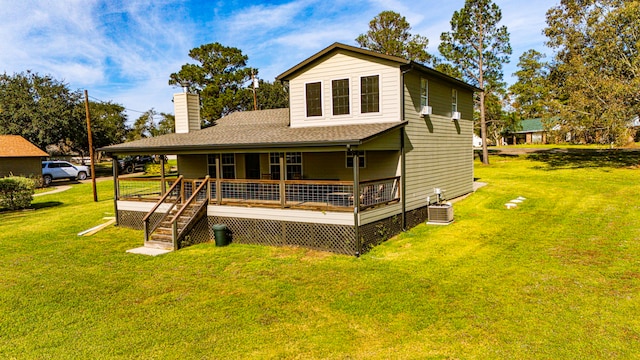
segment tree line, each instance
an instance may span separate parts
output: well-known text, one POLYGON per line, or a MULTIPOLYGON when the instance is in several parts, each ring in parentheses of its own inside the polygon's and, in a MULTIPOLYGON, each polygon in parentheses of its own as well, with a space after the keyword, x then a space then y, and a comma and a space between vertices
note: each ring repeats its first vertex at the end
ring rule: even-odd
MULTIPOLYGON (((554 51, 549 62, 545 61, 546 55, 532 49, 524 52, 519 58, 516 82, 508 87, 503 78, 503 65, 509 62, 512 53, 508 30, 502 23, 501 9, 490 0, 466 0, 463 8, 454 12, 450 21, 451 30, 440 34, 439 55, 428 53, 428 37, 411 33, 411 27, 404 16, 392 11, 383 11, 370 21, 368 31, 354 39, 361 47, 419 62, 485 90, 476 95, 476 125, 483 139, 483 161, 488 164, 487 139, 497 143, 505 134, 519 130, 520 119, 542 118, 547 129, 570 135, 569 141, 589 143, 608 143, 625 144, 635 133, 627 125, 640 111, 640 81, 637 76, 640 71, 640 33, 636 26, 640 16, 640 2, 617 0, 564 0, 547 11, 545 33, 548 46, 554 51)), ((77 91, 71 91, 67 85, 48 76, 27 71, 19 74, 0 76, 0 133, 21 135, 42 148, 52 145, 83 154, 88 152, 82 95, 77 91)), ((248 57, 239 49, 212 42, 190 50, 189 57, 194 60, 169 75, 168 85, 185 88, 200 94, 202 123, 204 127, 235 111, 288 107, 288 89, 285 84, 258 79, 255 104, 252 78, 259 76, 259 69, 247 67, 248 57)), ((175 119, 172 114, 158 113, 152 108, 141 115, 129 127, 124 107, 115 103, 90 101, 90 110, 96 147, 173 132, 175 119)))

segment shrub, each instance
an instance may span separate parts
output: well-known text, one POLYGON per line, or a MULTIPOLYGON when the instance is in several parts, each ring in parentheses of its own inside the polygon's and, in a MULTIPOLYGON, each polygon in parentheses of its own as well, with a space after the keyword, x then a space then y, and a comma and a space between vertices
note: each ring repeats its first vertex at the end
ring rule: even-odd
POLYGON ((30 207, 33 199, 35 184, 33 180, 28 178, 12 176, 13 177, 0 178, 0 208, 6 208, 11 210, 22 209, 30 207))
MULTIPOLYGON (((144 171, 145 175, 150 175, 157 176, 161 174, 161 164, 151 163, 147 163, 149 164, 145 164, 145 168, 144 171)), ((169 174, 171 168, 171 164, 165 163, 165 174, 169 174)))

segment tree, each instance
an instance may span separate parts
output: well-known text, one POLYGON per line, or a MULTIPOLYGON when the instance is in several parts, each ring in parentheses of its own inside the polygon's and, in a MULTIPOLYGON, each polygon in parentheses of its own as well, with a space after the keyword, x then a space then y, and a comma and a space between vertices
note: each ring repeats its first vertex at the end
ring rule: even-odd
POLYGON ((259 80, 259 85, 256 90, 257 104, 258 109, 264 110, 265 109, 275 109, 288 107, 289 102, 288 91, 288 86, 283 85, 283 83, 279 82, 270 83, 270 82, 259 80))
POLYGON ((158 113, 152 108, 139 116, 134 122, 133 126, 127 134, 128 141, 138 140, 154 136, 156 129, 154 118, 158 113))
MULTIPOLYGON (((502 65, 508 62, 511 49, 509 42, 509 35, 505 26, 498 26, 502 16, 499 7, 490 0, 466 0, 464 7, 460 10, 454 12, 451 21, 452 32, 442 32, 439 50, 444 58, 460 71, 464 80, 483 89, 487 83, 497 84, 502 82, 502 65)), ((481 135, 483 142, 483 153, 482 160, 484 164, 488 164, 487 131, 485 101, 487 92, 480 92, 477 97, 480 115, 481 135)))
POLYGON ((175 115, 171 114, 164 113, 160 113, 161 119, 158 123, 157 129, 153 131, 155 132, 153 136, 157 136, 176 132, 175 131, 175 115))
POLYGON ((624 144, 634 134, 627 125, 632 118, 640 113, 640 35, 637 25, 640 21, 640 3, 636 1, 612 0, 587 0, 575 1, 563 0, 560 4, 547 12, 547 27, 544 31, 548 39, 547 44, 556 50, 555 61, 551 75, 551 83, 553 99, 552 108, 560 118, 567 130, 580 135, 583 142, 615 143, 624 144))
POLYGON ((432 57, 426 50, 428 43, 428 38, 418 35, 412 35, 410 32, 411 28, 405 17, 393 11, 383 11, 370 21, 367 33, 359 35, 355 40, 362 47, 377 52, 400 57, 427 64, 432 61, 432 57))
POLYGON ((514 74, 518 79, 509 89, 510 93, 514 96, 513 106, 517 115, 522 119, 533 118, 540 118, 549 115, 546 103, 549 99, 548 68, 548 64, 542 61, 545 55, 535 50, 531 49, 523 53, 519 58, 518 69, 514 74))
MULTIPOLYGON (((127 117, 124 112, 125 108, 121 105, 110 102, 97 102, 89 101, 89 111, 91 119, 91 123, 94 153, 99 158, 100 155, 94 149, 119 143, 125 141, 128 130, 126 123, 127 117)), ((86 125, 85 106, 81 101, 77 106, 85 117, 81 126, 75 129, 75 136, 59 145, 60 150, 64 153, 68 153, 70 150, 78 153, 83 157, 89 153, 88 137, 86 125)))
POLYGON ((189 56, 200 64, 184 64, 180 71, 170 75, 169 84, 188 87, 190 91, 199 93, 201 98, 201 115, 205 125, 211 124, 216 120, 233 112, 248 109, 252 102, 252 95, 250 90, 244 85, 250 80, 252 71, 256 72, 255 69, 248 68, 246 64, 248 57, 242 54, 241 50, 231 47, 227 47, 217 43, 206 44, 190 50, 189 56))
POLYGON ((82 95, 77 91, 71 91, 66 84, 55 79, 48 75, 43 76, 29 71, 12 75, 0 74, 0 134, 9 134, 20 135, 44 150, 49 145, 59 145, 77 139, 79 128, 86 127, 84 120, 84 109, 78 106, 82 101, 82 95))

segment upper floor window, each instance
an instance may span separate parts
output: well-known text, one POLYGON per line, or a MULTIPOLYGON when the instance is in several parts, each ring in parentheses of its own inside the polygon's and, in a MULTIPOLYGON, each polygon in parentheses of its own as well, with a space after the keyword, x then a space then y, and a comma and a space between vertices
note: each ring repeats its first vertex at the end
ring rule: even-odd
POLYGON ((452 113, 454 113, 458 111, 457 103, 458 101, 458 96, 457 91, 456 89, 452 89, 452 113))
POLYGON ((379 112, 380 105, 379 98, 379 75, 374 75, 370 76, 361 77, 361 113, 379 112))
POLYGON ((332 93, 333 111, 333 115, 342 115, 350 113, 349 102, 349 79, 340 79, 338 80, 332 80, 332 93))
POLYGON ((422 108, 429 105, 428 96, 428 80, 424 78, 421 78, 420 98, 420 102, 421 108, 422 108))
POLYGON ((314 82, 305 84, 306 96, 306 111, 307 117, 322 116, 322 103, 321 86, 321 82, 314 82))

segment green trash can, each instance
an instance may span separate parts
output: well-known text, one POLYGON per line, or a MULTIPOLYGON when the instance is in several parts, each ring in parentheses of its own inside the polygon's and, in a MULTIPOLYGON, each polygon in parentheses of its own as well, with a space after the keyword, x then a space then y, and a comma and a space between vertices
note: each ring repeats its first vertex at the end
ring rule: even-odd
POLYGON ((227 234, 227 229, 226 225, 222 224, 214 224, 213 227, 215 239, 215 242, 216 246, 220 246, 220 247, 228 245, 227 234))

